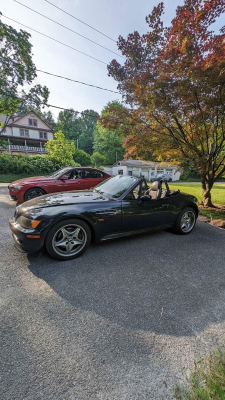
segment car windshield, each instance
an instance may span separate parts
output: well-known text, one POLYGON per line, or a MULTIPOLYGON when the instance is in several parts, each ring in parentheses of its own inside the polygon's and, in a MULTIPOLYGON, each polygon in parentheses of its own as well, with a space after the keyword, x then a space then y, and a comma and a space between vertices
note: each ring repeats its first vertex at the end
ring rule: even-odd
POLYGON ((59 170, 58 170, 52 174, 47 177, 51 178, 57 178, 66 173, 70 168, 67 167, 59 170))
POLYGON ((130 176, 125 176, 117 175, 117 176, 110 178, 96 186, 95 185, 94 191, 95 191, 101 194, 105 194, 106 195, 114 198, 118 198, 137 181, 137 178, 130 176))

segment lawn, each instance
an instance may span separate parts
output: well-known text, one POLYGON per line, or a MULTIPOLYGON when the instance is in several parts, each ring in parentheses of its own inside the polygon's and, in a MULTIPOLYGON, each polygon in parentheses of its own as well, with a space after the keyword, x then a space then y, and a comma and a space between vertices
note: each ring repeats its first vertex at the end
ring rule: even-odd
MULTIPOLYGON (((202 201, 202 192, 201 185, 200 183, 192 184, 188 183, 184 184, 180 184, 175 182, 174 183, 170 183, 169 186, 173 189, 178 190, 178 189, 182 192, 188 193, 193 195, 197 198, 199 202, 202 201)), ((225 205, 225 183, 218 184, 218 182, 216 185, 215 183, 211 192, 212 196, 212 202, 216 204, 220 204, 225 205)))

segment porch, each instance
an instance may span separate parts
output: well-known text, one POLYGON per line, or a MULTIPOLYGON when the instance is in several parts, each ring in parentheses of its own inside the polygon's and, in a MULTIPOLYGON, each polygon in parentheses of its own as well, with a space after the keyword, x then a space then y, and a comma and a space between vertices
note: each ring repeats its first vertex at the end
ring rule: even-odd
POLYGON ((8 139, 8 143, 7 148, 0 148, 0 151, 7 151, 11 154, 16 153, 35 154, 46 154, 47 152, 45 148, 43 146, 45 142, 35 140, 19 139, 8 139))

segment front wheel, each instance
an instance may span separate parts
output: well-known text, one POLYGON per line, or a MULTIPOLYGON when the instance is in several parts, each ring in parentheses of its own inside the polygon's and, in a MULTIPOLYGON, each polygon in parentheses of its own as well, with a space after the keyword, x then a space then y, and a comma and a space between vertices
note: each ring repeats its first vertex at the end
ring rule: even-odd
POLYGON ((179 214, 174 229, 174 231, 180 234, 185 235, 190 233, 193 229, 196 223, 196 213, 194 209, 190 207, 186 208, 179 214))
POLYGON ((46 193, 43 189, 39 188, 32 188, 27 190, 24 196, 24 201, 27 201, 37 197, 39 197, 46 194, 46 193))
POLYGON ((45 245, 46 249, 50 256, 56 259, 65 261, 73 259, 79 256, 86 250, 89 245, 91 241, 91 232, 89 227, 84 221, 77 219, 70 219, 59 222, 52 227, 48 233, 46 237, 45 245))

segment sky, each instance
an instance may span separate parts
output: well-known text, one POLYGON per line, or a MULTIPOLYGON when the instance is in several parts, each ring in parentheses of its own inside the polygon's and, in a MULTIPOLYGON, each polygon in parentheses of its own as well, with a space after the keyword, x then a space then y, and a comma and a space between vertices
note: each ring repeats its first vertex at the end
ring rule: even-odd
MULTIPOLYGON (((123 58, 108 51, 24 7, 13 0, 1 0, 0 9, 2 14, 41 32, 78 50, 98 59, 103 63, 81 54, 6 18, 2 17, 3 22, 12 26, 17 30, 22 29, 32 34, 30 40, 32 44, 33 61, 38 69, 90 84, 117 91, 117 83, 113 78, 108 77, 107 64, 113 59, 123 63, 123 58)), ((55 5, 95 28, 116 41, 121 34, 125 39, 128 34, 136 30, 141 34, 148 32, 148 26, 145 21, 145 17, 150 14, 153 7, 158 4, 160 0, 49 0, 55 5)), ((109 101, 122 100, 120 94, 113 93, 75 83, 38 72, 35 84, 45 85, 50 89, 49 104, 65 108, 72 108, 78 111, 90 109, 100 112, 109 101)), ((45 0, 30 1, 26 0, 20 0, 21 3, 29 7, 86 37, 119 54, 116 43, 51 5, 45 0)), ((171 20, 175 15, 176 6, 183 4, 183 0, 164 0, 165 12, 163 18, 165 26, 169 25, 171 20)), ((222 18, 213 26, 216 32, 222 25, 222 18)), ((56 119, 59 110, 50 108, 56 119)))

